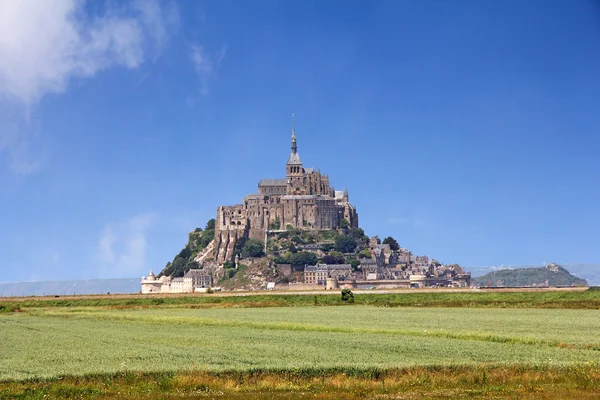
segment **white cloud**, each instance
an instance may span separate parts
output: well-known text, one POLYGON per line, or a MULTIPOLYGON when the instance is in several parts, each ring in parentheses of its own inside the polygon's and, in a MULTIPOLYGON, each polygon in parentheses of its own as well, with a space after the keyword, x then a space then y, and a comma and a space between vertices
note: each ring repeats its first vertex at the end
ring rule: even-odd
POLYGON ((170 10, 168 19, 163 18, 161 4, 156 0, 135 1, 128 8, 118 9, 108 8, 102 16, 92 17, 84 13, 85 2, 76 0, 56 0, 50 1, 28 0, 0 0, 0 95, 31 105, 47 93, 59 93, 65 90, 71 78, 89 77, 101 70, 114 66, 137 68, 145 59, 146 53, 163 48, 168 38, 167 25, 174 20, 174 12, 170 10))
POLYGON ((226 54, 228 48, 224 45, 216 56, 210 56, 206 51, 202 45, 192 45, 191 50, 190 57, 194 66, 195 71, 199 77, 200 81, 200 92, 204 95, 208 94, 208 83, 213 78, 226 54))
POLYGON ((99 236, 97 247, 97 255, 100 262, 100 266, 99 273, 100 277, 129 277, 146 272, 147 266, 147 248, 148 250, 147 238, 148 232, 156 221, 157 217, 155 213, 146 213, 137 215, 126 221, 114 224, 107 224, 103 229, 99 236))
MULTIPOLYGON (((22 114, 31 115, 36 104, 46 95, 65 92, 72 80, 90 78, 100 71, 112 67, 137 68, 148 59, 155 59, 169 41, 169 30, 176 29, 178 12, 173 3, 166 4, 157 0, 139 0, 127 3, 119 8, 112 7, 110 2, 105 3, 106 7, 100 15, 91 15, 86 11, 86 0, 54 0, 50 1, 28 0, 0 0, 0 109, 16 104, 23 108, 22 114)), ((27 147, 24 137, 30 136, 26 130, 14 128, 23 122, 0 125, 0 151, 4 150, 10 153, 13 167, 25 173, 35 169, 35 162, 25 155, 27 147)))

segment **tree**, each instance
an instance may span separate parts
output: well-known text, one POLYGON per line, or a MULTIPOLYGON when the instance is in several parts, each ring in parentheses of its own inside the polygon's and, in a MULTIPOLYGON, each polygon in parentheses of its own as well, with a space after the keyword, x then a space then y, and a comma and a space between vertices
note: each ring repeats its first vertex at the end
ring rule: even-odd
POLYGON ((260 240, 254 239, 248 239, 245 243, 242 248, 241 255, 242 253, 242 258, 255 257, 262 257, 264 254, 264 249, 263 244, 260 240))
POLYGON ((328 252, 335 248, 335 244, 331 243, 325 243, 320 246, 320 249, 324 252, 328 252))
POLYGON ((269 225, 269 229, 272 230, 279 230, 281 227, 281 222, 279 217, 277 216, 275 220, 269 225))
POLYGON ((390 249, 395 251, 400 249, 400 247, 398 243, 393 237, 389 236, 383 240, 383 244, 388 244, 390 247, 390 249))
POLYGON ((295 244, 304 244, 305 242, 305 241, 299 234, 291 237, 291 241, 295 244))
POLYGON ((347 229, 349 227, 349 223, 345 218, 340 221, 339 227, 343 229, 347 229))
POLYGON ((214 239, 214 229, 210 230, 206 230, 202 232, 202 236, 200 240, 200 247, 203 248, 207 247, 210 242, 214 239))
POLYGON ((337 251, 344 253, 349 253, 354 252, 354 251, 356 247, 356 241, 352 238, 348 236, 341 236, 336 239, 335 243, 335 247, 337 251))
MULTIPOLYGON (((233 255, 237 254, 241 256, 242 256, 242 253, 244 246, 246 243, 248 239, 248 238, 244 236, 240 236, 237 240, 234 246, 233 255)), ((233 258, 235 256, 232 256, 232 260, 233 258)))
POLYGON ((341 291, 342 301, 344 301, 350 303, 354 303, 354 297, 352 292, 350 289, 346 288, 341 291))
POLYGON ((337 251, 330 251, 329 254, 323 257, 323 262, 327 264, 340 264, 344 263, 345 260, 343 254, 337 251))
POLYGON ((273 262, 276 264, 288 264, 289 262, 287 258, 283 256, 276 256, 273 258, 273 262))
POLYGON ((365 235, 364 230, 360 228, 350 228, 348 232, 348 236, 352 237, 356 239, 363 239, 363 238, 365 235))
POLYGON ((225 263, 224 261, 223 267, 224 269, 228 269, 235 268, 235 265, 230 261, 226 261, 225 263))
POLYGON ((368 249, 363 249, 359 254, 359 258, 372 258, 372 255, 370 250, 368 249))
POLYGON ((205 230, 214 230, 216 225, 216 223, 215 219, 210 219, 206 224, 205 230))
POLYGON ((315 265, 318 260, 316 255, 310 252, 297 252, 299 253, 289 255, 287 258, 290 264, 297 265, 315 265))

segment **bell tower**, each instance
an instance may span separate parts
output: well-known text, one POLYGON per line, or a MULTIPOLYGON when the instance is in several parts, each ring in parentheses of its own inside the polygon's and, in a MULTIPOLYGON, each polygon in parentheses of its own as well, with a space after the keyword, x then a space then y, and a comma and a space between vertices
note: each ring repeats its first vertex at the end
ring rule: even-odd
POLYGON ((305 194, 304 181, 304 171, 302 163, 298 153, 297 152, 297 146, 295 128, 294 114, 292 114, 292 126, 291 147, 291 151, 286 166, 287 194, 305 194))

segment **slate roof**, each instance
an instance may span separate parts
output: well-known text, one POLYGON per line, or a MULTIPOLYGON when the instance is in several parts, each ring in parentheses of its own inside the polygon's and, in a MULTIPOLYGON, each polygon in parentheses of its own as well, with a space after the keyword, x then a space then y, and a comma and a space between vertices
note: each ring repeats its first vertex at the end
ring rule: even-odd
POLYGON ((288 164, 297 165, 301 165, 302 163, 299 156, 297 152, 296 153, 292 152, 289 157, 287 163, 288 164))
POLYGON ((184 277, 189 278, 202 277, 210 275, 205 270, 201 269, 191 269, 185 273, 184 276, 184 277))
POLYGON ((288 184, 287 183, 286 179, 261 179, 259 183, 259 186, 285 186, 288 184))
POLYGON ((314 266, 306 266, 304 271, 307 272, 324 271, 345 270, 351 270, 352 268, 350 264, 318 264, 314 266))

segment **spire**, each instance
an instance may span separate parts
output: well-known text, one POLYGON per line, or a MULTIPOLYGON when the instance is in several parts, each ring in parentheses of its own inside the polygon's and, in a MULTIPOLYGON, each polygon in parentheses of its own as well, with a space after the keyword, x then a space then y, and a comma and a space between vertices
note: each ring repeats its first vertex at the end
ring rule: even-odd
POLYGON ((291 147, 291 151, 287 164, 290 165, 302 165, 302 163, 298 154, 297 153, 297 146, 295 128, 295 124, 294 115, 292 112, 292 128, 291 147))
POLYGON ((295 129, 295 122, 294 113, 292 113, 292 142, 291 149, 293 154, 296 154, 297 152, 297 147, 295 129))

